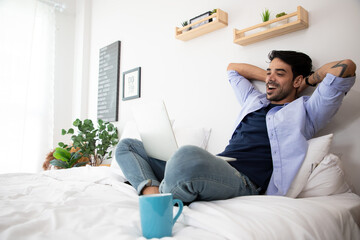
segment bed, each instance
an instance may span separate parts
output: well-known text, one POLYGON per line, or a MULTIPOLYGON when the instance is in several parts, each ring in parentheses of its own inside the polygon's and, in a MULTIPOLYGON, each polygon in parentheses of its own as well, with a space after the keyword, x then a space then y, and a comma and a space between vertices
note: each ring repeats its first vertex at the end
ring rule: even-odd
MULTIPOLYGON (((173 227, 173 236, 165 239, 215 239, 335 239, 360 239, 360 197, 354 193, 344 179, 340 158, 328 152, 332 134, 309 140, 309 149, 305 160, 286 197, 272 196, 246 196, 225 200, 206 202, 196 202, 184 207, 183 213, 173 227)), ((0 174, 0 240, 18 239, 103 239, 143 239, 141 232, 138 199, 135 189, 125 182, 125 177, 114 160, 110 167, 92 167, 88 166, 61 170, 51 170, 34 174, 26 173, 0 174)), ((198 136, 202 135, 195 144, 204 144, 204 136, 208 137, 208 133, 199 131, 198 136)))

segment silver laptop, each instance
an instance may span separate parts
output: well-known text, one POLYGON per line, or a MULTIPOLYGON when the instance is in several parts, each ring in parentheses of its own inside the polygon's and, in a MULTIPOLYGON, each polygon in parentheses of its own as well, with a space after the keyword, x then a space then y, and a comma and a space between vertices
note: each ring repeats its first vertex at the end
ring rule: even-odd
MULTIPOLYGON (((178 150, 178 146, 171 122, 169 118, 167 110, 165 105, 163 101, 154 101, 147 103, 140 103, 133 107, 133 115, 138 128, 139 133, 144 146, 145 150, 150 157, 165 161, 168 161, 174 153, 178 150)), ((232 161, 237 159, 227 157, 223 157, 217 156, 227 161, 232 161)))

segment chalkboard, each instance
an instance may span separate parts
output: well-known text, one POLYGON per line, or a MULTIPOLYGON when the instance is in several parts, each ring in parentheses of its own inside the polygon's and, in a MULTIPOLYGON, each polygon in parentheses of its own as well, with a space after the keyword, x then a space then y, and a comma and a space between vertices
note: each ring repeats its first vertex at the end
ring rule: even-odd
POLYGON ((122 42, 118 41, 100 49, 99 62, 98 96, 97 113, 97 118, 107 122, 111 122, 118 121, 118 106, 119 100, 118 96, 119 92, 120 62, 120 53, 121 43, 122 42))

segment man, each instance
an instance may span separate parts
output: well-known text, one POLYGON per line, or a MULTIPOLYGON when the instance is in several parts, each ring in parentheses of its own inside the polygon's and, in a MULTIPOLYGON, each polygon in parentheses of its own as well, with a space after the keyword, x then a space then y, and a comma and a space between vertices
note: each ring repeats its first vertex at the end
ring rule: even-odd
POLYGON ((229 81, 242 108, 238 117, 236 127, 227 147, 218 155, 236 158, 236 161, 227 162, 195 146, 185 146, 179 149, 168 162, 162 161, 148 157, 140 141, 132 139, 125 139, 119 143, 116 152, 116 159, 130 183, 137 189, 139 194, 152 194, 162 192, 171 192, 175 197, 187 203, 199 200, 215 200, 255 194, 285 195, 290 186, 304 159, 307 151, 307 141, 320 129, 324 127, 340 106, 343 98, 355 82, 355 75, 356 65, 350 60, 344 60, 326 64, 313 73, 311 60, 306 54, 292 51, 273 51, 269 53, 270 64, 268 69, 264 70, 252 65, 236 63, 229 64, 228 69, 229 81), (249 80, 259 80, 266 82, 266 94, 257 91, 249 80), (297 98, 298 94, 309 85, 314 87, 319 84, 311 97, 303 97, 297 98))

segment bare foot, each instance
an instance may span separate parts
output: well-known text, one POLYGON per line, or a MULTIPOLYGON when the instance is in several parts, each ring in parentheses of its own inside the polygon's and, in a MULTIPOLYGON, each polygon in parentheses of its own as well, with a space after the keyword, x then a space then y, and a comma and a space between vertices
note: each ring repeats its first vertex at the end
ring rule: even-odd
POLYGON ((145 195, 153 194, 157 194, 161 193, 159 191, 159 187, 153 186, 148 186, 150 187, 146 187, 142 190, 142 194, 145 195))

